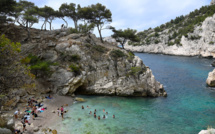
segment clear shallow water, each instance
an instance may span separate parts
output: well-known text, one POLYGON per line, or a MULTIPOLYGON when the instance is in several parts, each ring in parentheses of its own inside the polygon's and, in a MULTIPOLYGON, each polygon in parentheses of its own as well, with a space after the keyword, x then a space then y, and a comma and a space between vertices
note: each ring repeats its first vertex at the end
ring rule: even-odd
POLYGON ((209 72, 214 69, 210 66, 212 60, 206 59, 199 59, 195 57, 184 57, 160 55, 135 53, 145 62, 143 63, 151 68, 156 79, 163 84, 168 94, 167 98, 160 97, 158 98, 133 98, 97 96, 79 96, 86 99, 88 102, 74 104, 69 109, 69 113, 66 114, 66 119, 58 125, 60 133, 75 134, 153 134, 197 134, 201 129, 206 129, 208 125, 215 127, 215 93, 211 88, 207 88, 205 82, 209 72), (109 114, 107 119, 94 119, 93 114, 89 115, 89 111, 93 111, 97 108, 97 115, 103 116, 102 110, 105 109, 109 114), (84 110, 80 109, 82 105, 86 106, 84 110), (114 120, 111 116, 115 114, 116 118, 114 120), (82 121, 77 121, 79 117, 82 121), (88 104, 90 108, 86 108, 88 104))

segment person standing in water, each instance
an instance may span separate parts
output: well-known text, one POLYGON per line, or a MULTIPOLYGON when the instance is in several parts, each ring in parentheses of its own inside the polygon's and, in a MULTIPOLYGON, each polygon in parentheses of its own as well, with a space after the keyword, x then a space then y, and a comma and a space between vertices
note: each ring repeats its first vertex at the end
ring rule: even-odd
POLYGON ((61 111, 62 121, 64 119, 63 114, 64 116, 64 109, 62 105, 61 107, 61 111))
POLYGON ((94 118, 96 118, 96 113, 94 113, 94 118))
POLYGON ((115 115, 113 115, 113 118, 115 118, 115 115))
POLYGON ((84 106, 82 104, 82 109, 84 109, 84 106))
POLYGON ((98 116, 98 120, 100 120, 100 116, 98 116))
POLYGON ((105 116, 105 115, 103 115, 103 119, 107 118, 105 116))

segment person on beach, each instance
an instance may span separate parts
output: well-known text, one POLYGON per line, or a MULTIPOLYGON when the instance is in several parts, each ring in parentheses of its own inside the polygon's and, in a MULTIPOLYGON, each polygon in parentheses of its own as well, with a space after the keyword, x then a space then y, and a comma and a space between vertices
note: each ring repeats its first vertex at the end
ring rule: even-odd
POLYGON ((20 114, 20 110, 18 109, 19 110, 15 111, 14 115, 15 119, 17 119, 19 114, 20 114))
POLYGON ((58 116, 59 116, 60 111, 59 107, 57 110, 58 116))
POLYGON ((96 118, 96 113, 94 113, 94 118, 96 118))
POLYGON ((64 119, 63 114, 64 116, 64 109, 62 105, 61 107, 61 111, 62 121, 64 119))
POLYGON ((23 121, 22 125, 23 123, 23 133, 26 129, 26 125, 23 121))
POLYGON ((103 119, 107 118, 105 116, 105 115, 103 115, 103 119))
POLYGON ((82 109, 84 109, 84 106, 82 104, 82 109))
POLYGON ((100 116, 98 116, 98 120, 100 120, 100 116))
POLYGON ((33 120, 35 120, 35 113, 33 109, 32 112, 31 112, 33 116, 33 120))
POLYGON ((113 115, 113 118, 115 118, 115 115, 113 115))

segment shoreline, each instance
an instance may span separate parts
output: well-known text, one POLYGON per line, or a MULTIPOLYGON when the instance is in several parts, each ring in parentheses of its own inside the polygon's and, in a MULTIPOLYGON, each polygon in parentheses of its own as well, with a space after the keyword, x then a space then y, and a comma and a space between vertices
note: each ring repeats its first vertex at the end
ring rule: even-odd
MULTIPOLYGON (((57 128, 57 124, 60 122, 62 122, 62 120, 61 116, 58 116, 57 109, 58 108, 60 108, 63 104, 65 109, 66 108, 72 105, 74 101, 74 98, 69 96, 65 96, 53 95, 52 99, 43 99, 42 105, 43 104, 44 104, 43 107, 48 107, 46 108, 48 109, 41 113, 38 113, 38 117, 35 118, 35 120, 33 120, 32 115, 29 121, 32 124, 30 125, 26 124, 26 129, 28 130, 23 133, 26 134, 37 134, 50 133, 52 134, 52 131, 46 132, 42 132, 45 130, 56 130, 58 133, 59 128, 57 128), (36 133, 34 130, 35 128, 39 128, 39 129, 36 133), (65 106, 66 105, 68 106, 65 106), (53 112, 54 111, 56 112, 53 112)), ((22 133, 23 126, 22 128, 21 120, 19 117, 18 119, 14 119, 15 123, 15 129, 20 129, 22 133)), ((21 115, 23 113, 24 113, 23 103, 22 103, 18 105, 17 110, 19 107, 21 115)))

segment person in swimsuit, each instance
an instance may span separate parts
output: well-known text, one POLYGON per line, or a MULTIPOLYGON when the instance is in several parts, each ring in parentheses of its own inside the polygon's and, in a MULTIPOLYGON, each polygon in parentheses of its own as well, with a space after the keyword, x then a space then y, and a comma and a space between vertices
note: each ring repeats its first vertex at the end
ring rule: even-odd
POLYGON ((105 115, 103 115, 103 119, 107 118, 105 116, 105 115))
POLYGON ((63 114, 64 116, 64 109, 62 105, 61 107, 61 113, 62 119, 64 119, 63 114))
POLYGON ((100 116, 98 116, 98 120, 100 120, 100 116))

